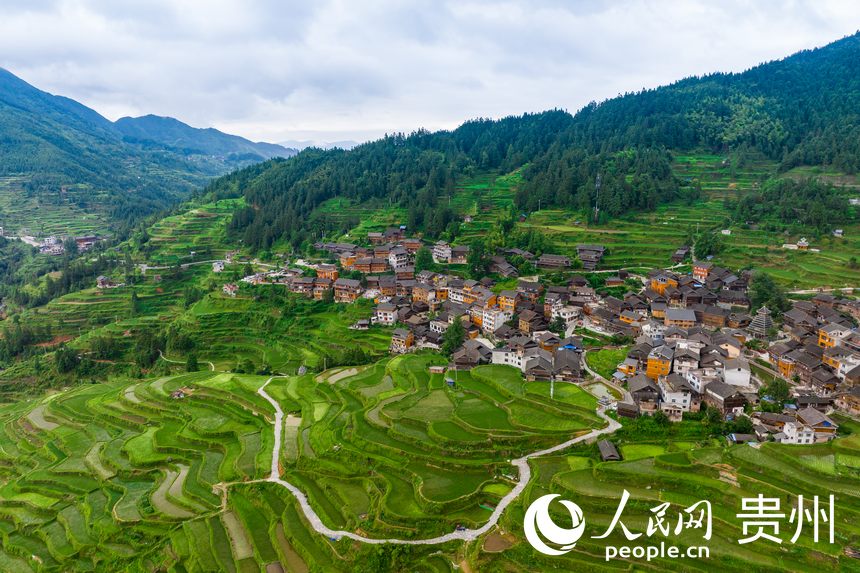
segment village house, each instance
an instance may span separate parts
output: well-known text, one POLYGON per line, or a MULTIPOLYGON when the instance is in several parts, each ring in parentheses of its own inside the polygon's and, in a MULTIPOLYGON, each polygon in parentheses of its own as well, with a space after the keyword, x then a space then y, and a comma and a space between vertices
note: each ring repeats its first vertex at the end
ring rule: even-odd
POLYGON ((324 300, 332 289, 333 280, 326 278, 314 278, 313 281, 312 295, 315 300, 324 300))
POLYGON ((816 409, 811 407, 807 407, 797 412, 797 420, 798 422, 811 428, 815 434, 816 442, 828 441, 835 438, 838 425, 825 415, 816 409))
POLYGON ((395 270, 409 265, 411 261, 411 256, 405 247, 399 246, 391 250, 388 255, 388 264, 395 270))
POLYGON ((683 412, 698 410, 695 393, 684 377, 676 373, 671 373, 658 379, 657 384, 660 391, 660 407, 671 419, 676 420, 681 419, 683 412))
POLYGON ((680 308, 668 308, 665 315, 664 324, 668 327, 672 326, 680 328, 690 328, 695 326, 697 322, 695 313, 692 309, 680 308))
POLYGON ((502 256, 493 256, 489 266, 489 272, 501 275, 506 278, 514 277, 518 276, 518 270, 502 256))
POLYGON ((815 431, 809 426, 792 422, 787 422, 784 425, 778 441, 783 444, 807 445, 815 443, 815 431))
POLYGON ((689 257, 691 251, 689 246, 682 246, 675 251, 672 256, 672 261, 676 263, 681 263, 689 257))
POLYGON ((105 276, 100 276, 96 278, 97 288, 102 289, 106 289, 119 288, 125 285, 122 283, 117 283, 105 276))
POLYGON ((674 351, 670 346, 662 345, 651 350, 647 357, 646 375, 653 380, 655 380, 662 376, 668 375, 671 371, 674 353, 674 351))
POLYGON ((224 262, 222 261, 217 261, 212 263, 212 271, 215 273, 219 273, 223 272, 224 268, 224 262))
POLYGON ((439 241, 433 246, 432 255, 434 262, 439 263, 450 263, 452 252, 451 246, 445 241, 439 241))
POLYGON ((747 401, 744 395, 739 391, 737 387, 717 380, 708 383, 705 387, 703 398, 708 405, 720 411, 724 416, 733 412, 737 409, 743 410, 747 401))
POLYGON ((479 365, 491 363, 492 355, 492 349, 488 347, 478 340, 470 339, 465 341, 462 347, 453 353, 449 368, 457 370, 467 370, 479 365))
POLYGON ((412 332, 406 329, 397 329, 392 333, 392 337, 390 347, 390 353, 401 354, 411 351, 414 345, 414 336, 412 332))
POLYGON ((362 292, 361 282, 354 279, 338 278, 334 283, 334 297, 336 302, 343 303, 350 303, 354 302, 358 299, 362 292))
POLYGON ((751 379, 751 371, 749 362, 744 356, 738 356, 737 358, 727 359, 724 364, 722 373, 724 382, 732 386, 739 387, 746 387, 750 385, 751 379))
POLYGON ((289 287, 290 291, 310 298, 313 294, 315 281, 313 277, 296 277, 291 280, 289 287))
POLYGON ((463 265, 467 264, 468 255, 470 250, 470 246, 456 246, 451 249, 450 262, 452 264, 459 265, 463 265))
POLYGON ((336 266, 332 264, 319 264, 316 268, 317 276, 320 278, 328 279, 332 281, 336 281, 339 277, 339 272, 336 266))
POLYGON ((692 273, 693 277, 701 283, 705 283, 713 267, 712 263, 705 261, 699 261, 694 264, 692 273))
POLYGON ((601 245, 596 245, 582 244, 577 246, 577 255, 582 263, 585 270, 591 271, 595 270, 600 261, 603 257, 605 253, 605 247, 601 245))
POLYGON ((238 290, 238 285, 234 283, 228 283, 223 285, 222 289, 223 293, 233 297, 235 297, 238 290))
POLYGON ((538 258, 537 265, 540 268, 552 270, 565 269, 570 267, 571 263, 569 258, 563 255, 543 254, 538 258))
POLYGON ((851 329, 840 324, 831 323, 821 327, 818 331, 818 345, 827 348, 839 345, 841 341, 851 334, 851 329))

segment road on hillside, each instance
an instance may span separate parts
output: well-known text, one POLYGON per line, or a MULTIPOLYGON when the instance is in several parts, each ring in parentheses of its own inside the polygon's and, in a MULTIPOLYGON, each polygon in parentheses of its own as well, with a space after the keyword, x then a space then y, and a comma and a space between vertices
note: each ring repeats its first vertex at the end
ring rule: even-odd
POLYGON ((377 539, 364 537, 349 531, 334 530, 326 526, 310 504, 306 495, 297 487, 281 478, 279 463, 282 437, 284 432, 284 413, 278 402, 264 390, 273 379, 286 376, 281 375, 270 377, 257 392, 272 405, 275 411, 274 428, 274 442, 272 454, 271 473, 267 480, 286 488, 296 497, 306 518, 315 531, 331 538, 339 539, 345 537, 362 543, 376 544, 427 545, 441 544, 452 541, 472 541, 489 531, 497 524, 503 512, 524 490, 530 480, 531 470, 528 460, 551 454, 565 449, 575 444, 594 439, 602 435, 610 434, 618 430, 621 426, 618 422, 608 417, 601 411, 596 412, 607 424, 603 429, 596 429, 552 447, 529 454, 511 461, 512 465, 518 468, 519 480, 515 487, 501 499, 487 522, 479 528, 459 530, 436 537, 425 539, 377 539))

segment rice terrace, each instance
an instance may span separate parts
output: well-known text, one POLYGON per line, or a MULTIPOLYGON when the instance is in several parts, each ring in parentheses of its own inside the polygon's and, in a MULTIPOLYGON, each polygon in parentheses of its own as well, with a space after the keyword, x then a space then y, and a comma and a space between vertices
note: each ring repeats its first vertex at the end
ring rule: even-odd
POLYGON ((0 6, 0 222, 0 573, 459 573, 580 572, 860 573, 860 57, 860 4, 834 1, 710 2, 473 2, 276 3, 261 1, 118 3, 68 0, 0 6))

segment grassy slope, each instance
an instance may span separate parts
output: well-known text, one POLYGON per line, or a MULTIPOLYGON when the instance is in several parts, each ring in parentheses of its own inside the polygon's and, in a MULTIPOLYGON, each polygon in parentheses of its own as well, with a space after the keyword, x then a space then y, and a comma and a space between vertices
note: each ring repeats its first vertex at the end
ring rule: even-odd
MULTIPOLYGON (((728 216, 723 201, 754 190, 756 186, 775 173, 775 164, 764 160, 752 160, 740 168, 725 164, 721 155, 677 155, 674 164, 676 175, 686 182, 700 181, 706 198, 691 205, 676 203, 660 206, 655 212, 634 214, 599 225, 590 224, 587 214, 546 208, 533 214, 520 226, 535 228, 548 235, 557 253, 573 256, 579 243, 596 243, 606 245, 609 251, 602 264, 605 269, 670 266, 674 249, 684 244, 689 233, 698 229, 724 229, 728 216)), ((796 241, 800 236, 784 236, 765 231, 731 226, 731 235, 724 237, 726 248, 715 261, 733 268, 757 267, 771 274, 786 286, 799 288, 855 286, 860 284, 860 268, 850 268, 851 257, 860 258, 860 224, 845 228, 845 238, 824 237, 813 241, 813 248, 820 248, 819 253, 782 250, 782 243, 796 241)), ((458 242, 467 243, 492 228, 501 213, 509 210, 521 175, 516 172, 503 176, 485 172, 460 183, 451 203, 460 214, 472 216, 472 222, 464 223, 458 242)), ((353 240, 402 221, 406 215, 399 209, 373 205, 346 205, 338 200, 326 205, 326 211, 360 218, 361 222, 348 236, 353 240)), ((794 177, 817 176, 847 187, 849 193, 857 187, 856 178, 809 168, 791 170, 786 176, 794 177)))

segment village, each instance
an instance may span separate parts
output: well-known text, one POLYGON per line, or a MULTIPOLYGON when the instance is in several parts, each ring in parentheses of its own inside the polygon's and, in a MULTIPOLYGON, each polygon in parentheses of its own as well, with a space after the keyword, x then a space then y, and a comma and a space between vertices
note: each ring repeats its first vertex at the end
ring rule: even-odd
MULTIPOLYGON (((860 416, 860 335, 855 330, 860 303, 821 292, 808 300, 797 300, 776 322, 767 306, 752 312, 748 292, 752 271, 735 273, 705 260, 685 265, 689 272, 675 272, 691 255, 689 247, 679 247, 672 257, 673 266, 638 275, 624 270, 600 271, 599 289, 590 280, 606 251, 601 245, 578 245, 576 271, 569 257, 551 254, 537 256, 521 249, 501 249, 489 257, 489 275, 476 280, 462 277, 470 249, 440 241, 430 245, 408 236, 403 226, 368 235, 368 246, 345 243, 316 243, 315 248, 326 255, 313 262, 297 259, 294 264, 257 272, 222 286, 223 294, 236 297, 242 283, 250 285, 278 284, 306 298, 348 305, 364 298, 374 303, 371 315, 350 326, 356 330, 391 326, 390 353, 403 354, 422 350, 443 351, 447 330, 457 323, 462 327, 461 343, 449 353, 448 371, 469 370, 484 363, 516 367, 526 380, 577 384, 599 382, 607 390, 600 403, 624 419, 661 413, 674 423, 702 410, 716 411, 723 420, 749 419, 749 432, 729 434, 733 443, 776 441, 788 444, 807 444, 833 439, 839 426, 827 416, 835 410, 860 416), (628 350, 610 377, 590 369, 585 356, 601 349, 595 338, 628 350), (431 251, 434 270, 415 271, 416 255, 421 248, 431 251), (542 273, 520 278, 511 258, 530 261, 542 273), (767 389, 774 380, 784 380, 789 396, 768 396, 767 389)), ((226 260, 211 262, 213 273, 224 273, 225 265, 239 261, 229 252, 226 260)), ((123 286, 100 276, 99 289, 123 286)))

